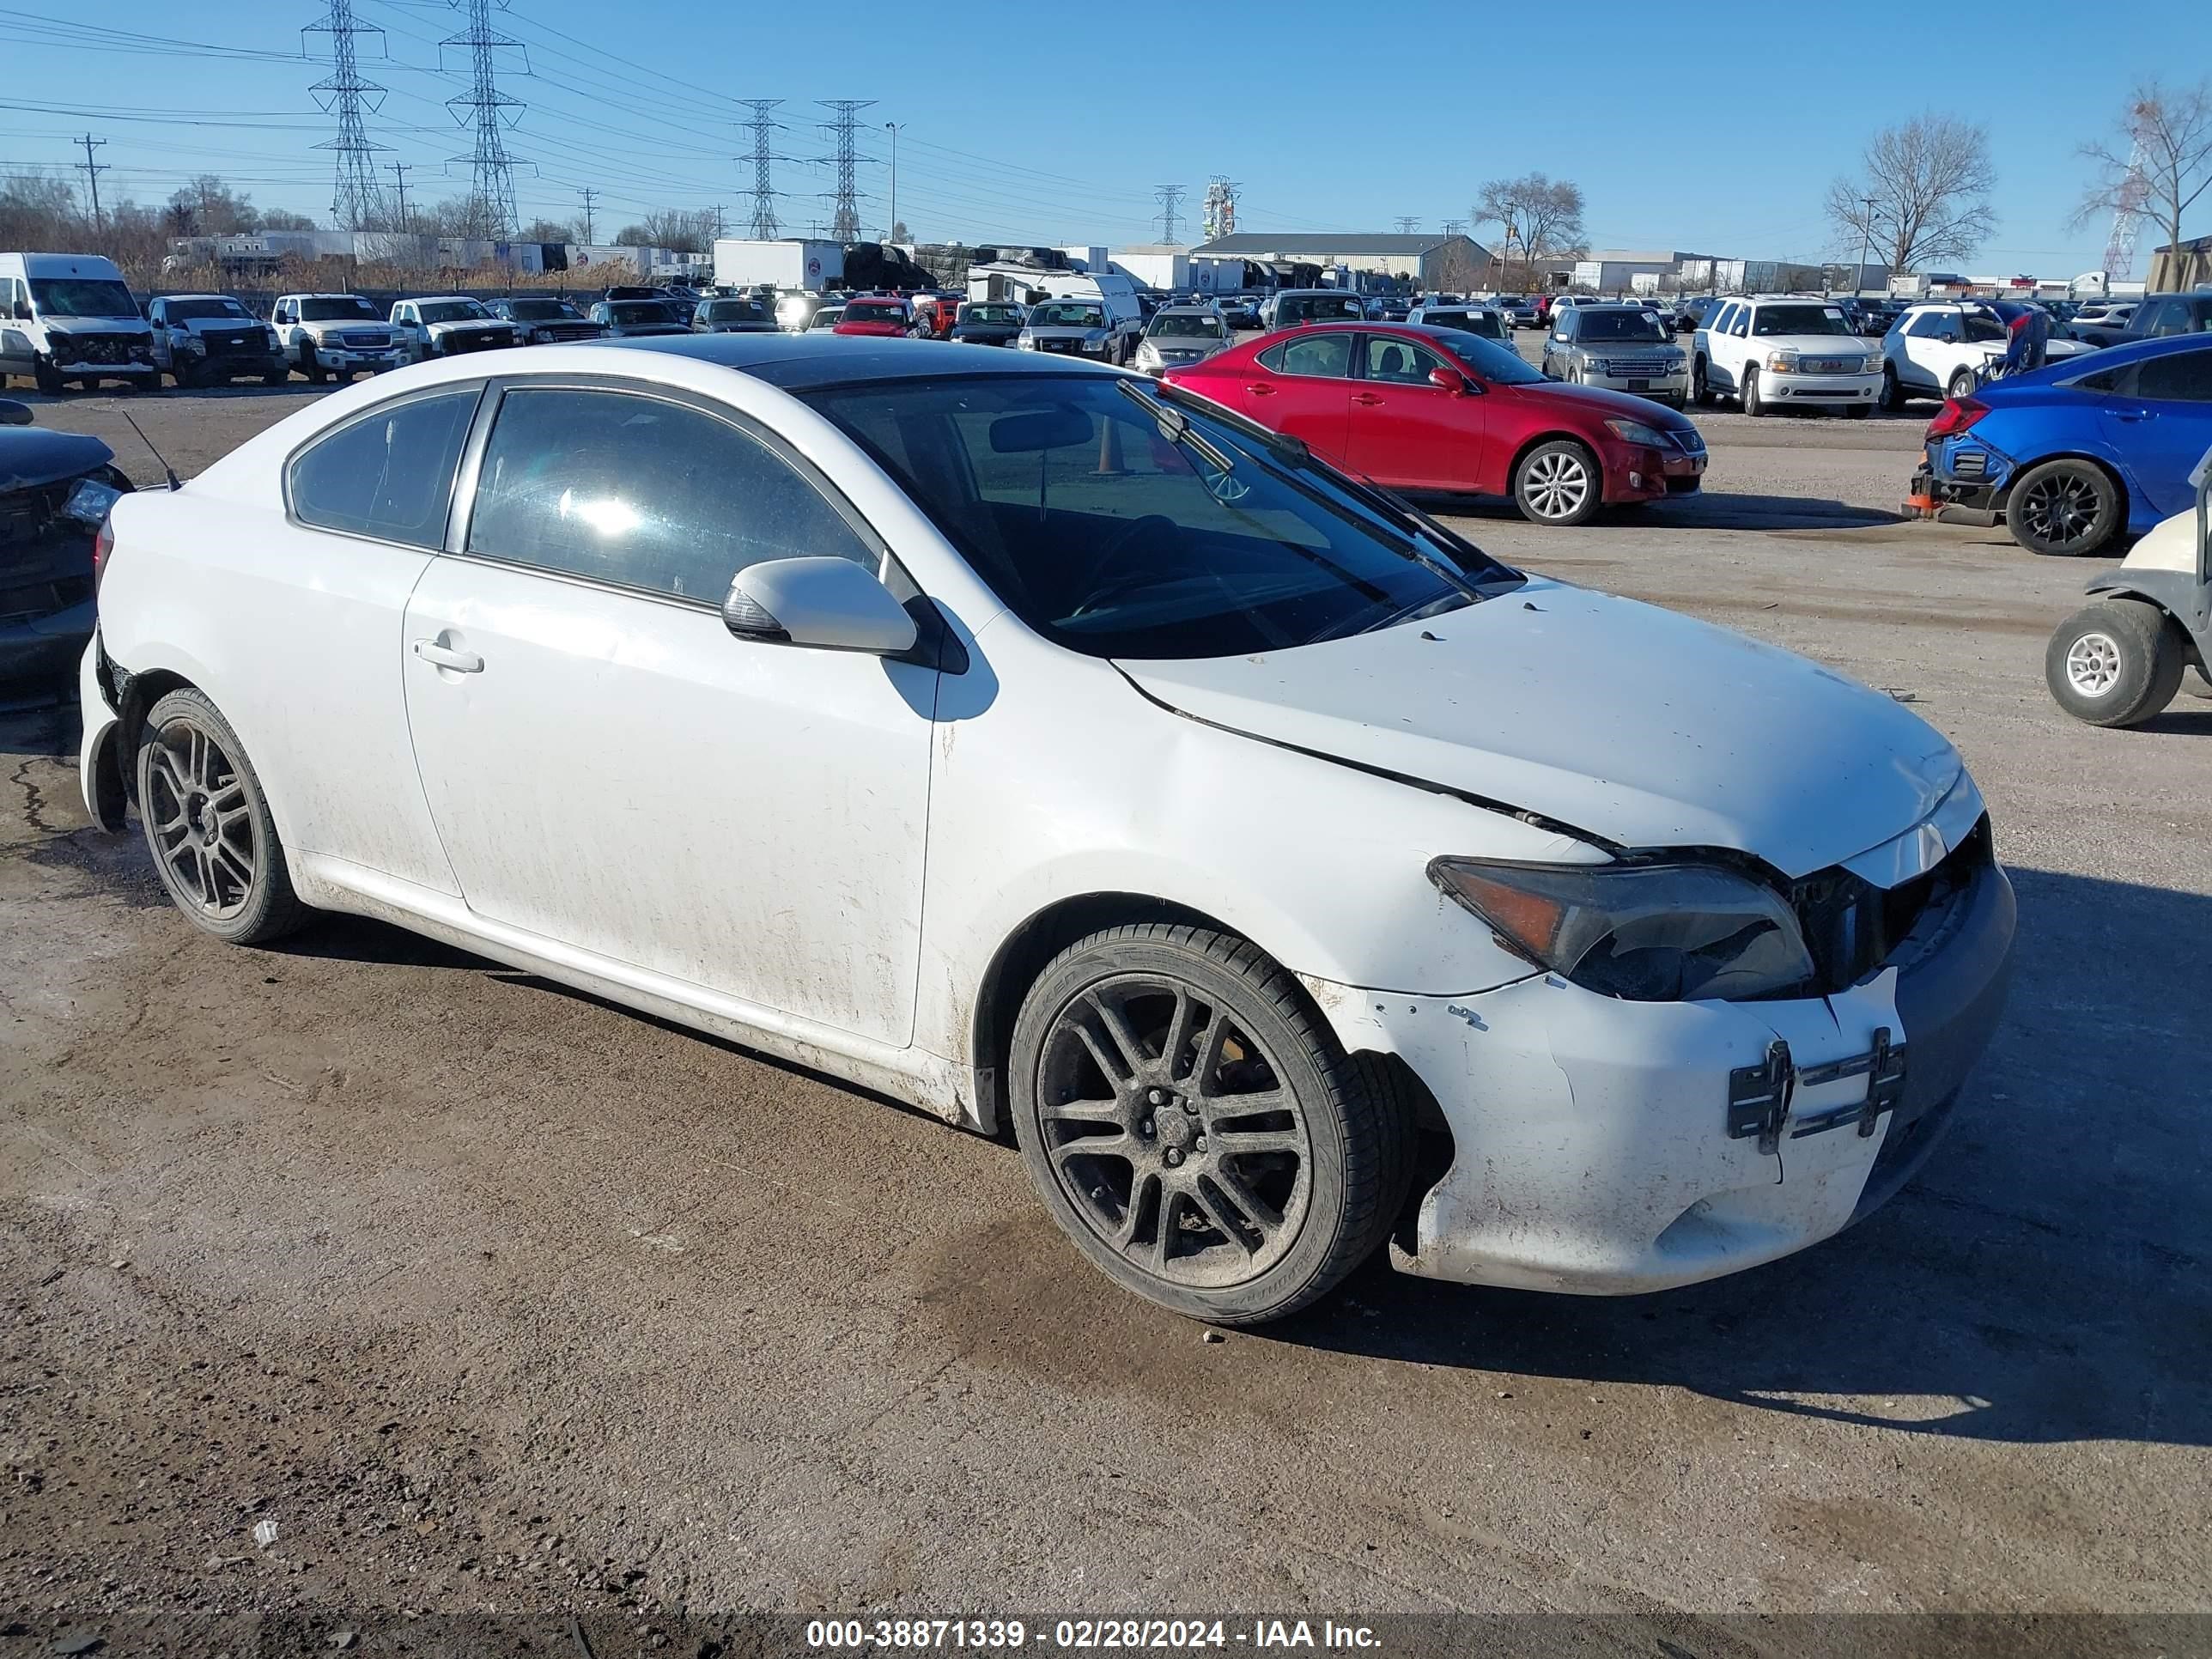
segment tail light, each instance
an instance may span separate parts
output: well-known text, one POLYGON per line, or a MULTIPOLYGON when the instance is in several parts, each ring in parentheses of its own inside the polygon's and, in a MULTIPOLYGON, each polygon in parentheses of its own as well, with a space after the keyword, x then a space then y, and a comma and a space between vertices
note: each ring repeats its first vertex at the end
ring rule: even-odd
POLYGON ((93 560, 94 590, 96 595, 114 544, 112 517, 103 518, 96 531, 93 549, 93 560))
POLYGON ((1945 438, 1967 430, 1989 412, 1989 406, 1977 398, 1969 397, 1948 399, 1926 429, 1923 436, 1930 441, 1945 438))

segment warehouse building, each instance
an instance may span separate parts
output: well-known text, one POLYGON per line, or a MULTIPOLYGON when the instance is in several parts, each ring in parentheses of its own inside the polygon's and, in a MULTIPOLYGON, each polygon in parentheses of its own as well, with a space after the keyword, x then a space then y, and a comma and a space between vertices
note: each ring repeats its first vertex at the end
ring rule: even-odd
POLYGON ((1190 252, 1193 269, 1243 264, 1271 269, 1283 280, 1298 265, 1358 276, 1395 278, 1422 289, 1463 291, 1481 285, 1493 264, 1492 253, 1464 234, 1328 233, 1317 234, 1255 232, 1233 234, 1201 244, 1190 252))

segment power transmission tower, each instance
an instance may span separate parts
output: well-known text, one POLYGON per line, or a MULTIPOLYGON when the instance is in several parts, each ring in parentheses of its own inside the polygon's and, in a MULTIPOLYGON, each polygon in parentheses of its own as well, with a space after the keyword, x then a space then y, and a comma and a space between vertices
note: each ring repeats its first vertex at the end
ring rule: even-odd
POLYGON ((2143 172, 2144 153, 2140 136, 2135 141, 2122 186, 2120 201, 2116 210, 2104 258, 2108 293, 2111 282, 2127 276, 2131 271, 2139 229, 2141 207, 2147 193, 2143 172))
POLYGON ((713 237, 719 240, 722 236, 725 224, 725 204, 718 203, 711 206, 713 237))
POLYGON ((88 133, 76 142, 83 147, 87 158, 84 163, 76 165, 87 173, 90 193, 91 204, 96 229, 101 228, 101 215, 97 179, 99 173, 109 170, 110 164, 97 164, 94 159, 94 150, 106 144, 106 139, 96 139, 88 133))
POLYGON ((599 191, 593 187, 583 187, 580 192, 583 209, 584 241, 586 246, 595 245, 595 202, 599 191))
POLYGON ((1161 204, 1162 243, 1172 245, 1176 242, 1180 215, 1180 204, 1185 193, 1185 186, 1180 184, 1161 184, 1155 187, 1155 199, 1161 204))
POLYGON ((351 0, 331 0, 322 21, 302 30, 302 36, 328 34, 331 73, 309 88, 321 109, 337 118, 337 137, 314 147, 336 153, 332 220, 337 228, 356 231, 371 228, 379 217, 381 205, 374 155, 390 147, 371 142, 366 135, 364 112, 379 111, 386 88, 362 78, 357 69, 356 36, 363 33, 385 33, 379 26, 356 21, 351 0))
POLYGON ((388 164, 395 174, 396 217, 396 228, 406 232, 410 227, 407 210, 404 173, 410 169, 410 164, 394 163, 388 164))
POLYGON ((859 240, 860 231, 855 173, 856 160, 856 118, 859 111, 872 106, 876 100, 834 100, 817 101, 836 114, 836 122, 822 124, 823 130, 836 135, 836 154, 823 160, 834 163, 837 169, 837 185, 830 198, 836 204, 830 234, 832 239, 844 243, 859 240))
POLYGON ((794 159, 773 154, 770 134, 781 129, 770 112, 783 100, 770 99, 741 100, 752 112, 752 119, 741 125, 752 133, 753 147, 750 155, 736 158, 741 165, 750 163, 753 168, 752 207, 748 235, 754 240, 775 240, 782 234, 773 203, 779 193, 773 185, 772 164, 794 159))
POLYGON ((1202 226, 1205 237, 1210 241, 1235 234, 1237 194, 1240 185, 1222 175, 1214 175, 1209 179, 1203 202, 1202 226))
MULTIPOLYGON (((469 21, 465 31, 440 43, 441 58, 446 48, 467 46, 471 60, 471 91, 446 101, 459 122, 474 126, 474 146, 470 156, 448 158, 453 161, 469 161, 473 170, 470 213, 476 230, 498 240, 514 234, 517 219, 512 161, 504 144, 504 130, 518 123, 524 101, 498 90, 496 74, 499 52, 525 52, 522 43, 495 31, 491 21, 495 3, 504 9, 506 0, 450 0, 456 8, 465 9, 469 21)), ((526 56, 522 73, 529 72, 526 56)))
POLYGON ((1395 221, 1396 231, 1401 234, 1412 234, 1418 232, 1420 222, 1417 216, 1401 216, 1395 221))
POLYGON ((1468 228, 1467 221, 1457 219, 1448 219, 1443 222, 1442 234, 1447 237, 1454 237, 1464 234, 1468 228))

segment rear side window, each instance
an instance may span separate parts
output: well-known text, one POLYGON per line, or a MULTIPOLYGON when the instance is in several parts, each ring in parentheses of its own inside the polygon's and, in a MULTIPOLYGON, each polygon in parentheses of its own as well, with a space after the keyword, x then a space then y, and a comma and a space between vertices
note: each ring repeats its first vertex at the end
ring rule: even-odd
POLYGON ((1278 344, 1261 355, 1260 361, 1270 370, 1288 375, 1340 378, 1349 374, 1352 340, 1350 333, 1334 332, 1310 336, 1278 344))
POLYGON ((2212 404, 2212 349, 2186 349, 2142 360, 2136 365, 2137 377, 2135 395, 2146 399, 2212 404))
POLYGON ((442 545, 456 466, 481 391, 473 386, 382 406, 319 439, 293 459, 287 479, 291 514, 301 522, 319 528, 435 550, 442 545))
POLYGON ((841 556, 876 569, 879 557, 807 477, 768 443, 701 410, 635 392, 566 387, 519 387, 505 394, 484 453, 466 545, 472 554, 704 603, 720 604, 737 570, 766 560, 813 556, 841 556))

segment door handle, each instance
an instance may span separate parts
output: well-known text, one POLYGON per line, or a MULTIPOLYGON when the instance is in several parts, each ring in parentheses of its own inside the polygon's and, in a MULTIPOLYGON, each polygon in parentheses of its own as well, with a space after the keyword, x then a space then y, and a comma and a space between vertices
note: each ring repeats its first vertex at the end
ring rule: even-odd
POLYGON ((1265 396, 1274 395, 1275 388, 1265 383, 1247 383, 1244 388, 1248 393, 1255 396, 1265 396))
POLYGON ((2156 418, 2156 411, 2147 409, 2133 409, 2113 410, 2114 418, 2124 422, 2136 422, 2156 418))
POLYGON ((1352 402, 1365 406, 1375 406, 1382 404, 1385 400, 1382 397, 1370 393, 1364 392, 1354 394, 1352 402))
POLYGON ((484 666, 483 659, 479 654, 444 646, 431 639, 417 639, 411 643, 416 656, 438 667, 464 673, 481 672, 484 666))

